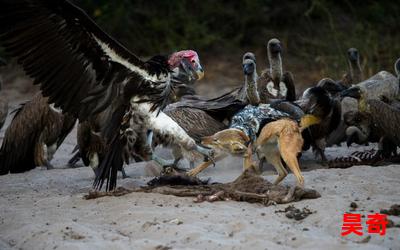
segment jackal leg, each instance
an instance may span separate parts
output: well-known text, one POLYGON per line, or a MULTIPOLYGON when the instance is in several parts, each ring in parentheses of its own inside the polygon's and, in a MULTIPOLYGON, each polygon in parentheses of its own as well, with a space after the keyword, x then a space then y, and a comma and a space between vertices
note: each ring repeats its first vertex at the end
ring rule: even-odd
POLYGON ((273 183, 274 185, 278 185, 287 175, 288 173, 284 166, 283 166, 280 154, 278 149, 276 145, 276 150, 272 151, 269 158, 268 159, 269 162, 273 165, 276 170, 278 174, 278 176, 273 183))
POLYGON ((301 173, 300 167, 298 162, 297 155, 301 151, 303 140, 300 134, 296 133, 292 133, 290 134, 282 134, 279 139, 279 148, 281 156, 287 165, 296 177, 296 185, 292 186, 283 201, 288 202, 292 200, 293 196, 296 186, 302 188, 304 187, 304 178, 301 173))
POLYGON ((192 169, 187 172, 188 175, 193 177, 196 176, 205 169, 211 165, 223 159, 228 155, 225 154, 220 154, 222 155, 217 155, 214 159, 214 161, 206 161, 204 162, 192 169))
POLYGON ((255 163, 252 158, 253 157, 253 153, 252 146, 251 144, 247 146, 247 151, 244 155, 243 162, 243 171, 248 170, 246 169, 254 168, 254 170, 258 173, 260 173, 260 170, 258 165, 256 164, 255 163))

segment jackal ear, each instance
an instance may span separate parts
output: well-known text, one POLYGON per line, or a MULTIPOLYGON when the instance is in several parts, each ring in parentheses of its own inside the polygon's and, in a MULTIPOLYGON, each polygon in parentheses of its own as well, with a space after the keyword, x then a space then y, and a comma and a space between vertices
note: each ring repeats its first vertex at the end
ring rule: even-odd
POLYGON ((239 134, 242 139, 246 142, 249 142, 250 141, 250 137, 243 132, 244 131, 239 131, 239 134))

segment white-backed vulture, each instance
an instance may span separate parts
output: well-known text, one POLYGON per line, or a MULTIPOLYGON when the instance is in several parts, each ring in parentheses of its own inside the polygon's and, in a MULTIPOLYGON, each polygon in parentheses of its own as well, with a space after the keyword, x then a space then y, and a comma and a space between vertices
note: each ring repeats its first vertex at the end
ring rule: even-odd
POLYGON ((65 138, 73 128, 77 119, 69 115, 65 115, 48 104, 48 98, 43 97, 39 92, 33 99, 23 104, 15 111, 15 115, 11 123, 6 130, 4 139, 0 151, 0 174, 15 173, 19 173, 31 170, 38 166, 46 166, 48 170, 53 168, 50 162, 54 154, 65 138))
POLYGON ((283 71, 281 54, 282 52, 282 47, 281 43, 278 39, 274 38, 269 40, 267 45, 268 57, 270 68, 265 70, 261 74, 257 82, 257 86, 260 98, 261 103, 269 103, 273 100, 278 99, 285 99, 289 101, 296 101, 296 94, 293 76, 290 72, 286 71, 286 72, 283 71))
POLYGON ((354 98, 358 100, 358 111, 365 115, 363 116, 368 116, 369 124, 372 124, 372 129, 376 130, 377 134, 381 136, 380 141, 386 139, 392 142, 395 146, 400 146, 400 132, 399 128, 400 120, 400 111, 396 108, 389 105, 379 100, 373 99, 367 99, 367 93, 362 88, 358 87, 354 87, 342 92, 342 97, 350 97, 354 98))

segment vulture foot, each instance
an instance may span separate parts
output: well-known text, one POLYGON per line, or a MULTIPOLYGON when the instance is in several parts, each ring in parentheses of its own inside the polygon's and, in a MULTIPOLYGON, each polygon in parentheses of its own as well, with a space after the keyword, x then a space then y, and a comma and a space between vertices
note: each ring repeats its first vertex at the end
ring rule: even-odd
POLYGON ((46 170, 50 170, 54 169, 54 167, 50 162, 46 162, 45 165, 45 167, 48 169, 46 170))
POLYGON ((81 158, 80 153, 81 152, 78 152, 68 161, 67 166, 70 168, 75 168, 77 167, 76 164, 80 159, 81 158))
POLYGON ((124 167, 121 168, 122 177, 123 179, 128 178, 130 178, 130 176, 126 174, 124 167))

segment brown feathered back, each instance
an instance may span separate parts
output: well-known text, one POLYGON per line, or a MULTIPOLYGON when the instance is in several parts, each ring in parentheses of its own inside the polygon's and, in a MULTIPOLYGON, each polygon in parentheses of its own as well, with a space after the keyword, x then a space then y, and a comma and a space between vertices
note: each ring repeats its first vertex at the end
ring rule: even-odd
POLYGON ((209 115, 204 111, 198 109, 192 108, 182 107, 182 108, 169 109, 164 112, 169 116, 175 121, 185 130, 188 135, 198 142, 200 142, 202 137, 209 136, 217 132, 227 128, 227 126, 215 119, 209 115))
POLYGON ((391 139, 400 147, 400 111, 397 109, 379 100, 374 100, 372 99, 367 101, 367 104, 369 108, 368 112, 372 119, 373 124, 378 127, 379 127, 381 131, 385 131, 385 135, 391 139))
POLYGON ((72 129, 75 122, 75 118, 68 118, 64 120, 64 115, 51 109, 47 102, 49 98, 45 98, 39 93, 30 101, 22 105, 16 110, 15 115, 10 125, 6 131, 2 146, 0 150, 0 174, 17 173, 27 171, 36 167, 35 156, 35 149, 39 143, 43 143, 47 145, 59 144, 72 129))

